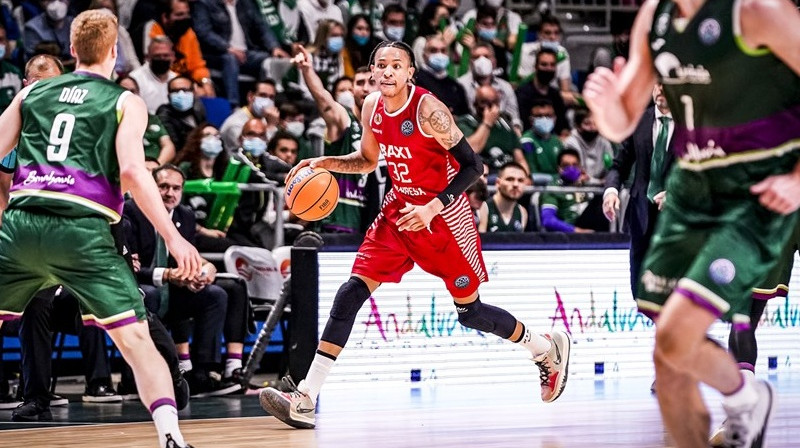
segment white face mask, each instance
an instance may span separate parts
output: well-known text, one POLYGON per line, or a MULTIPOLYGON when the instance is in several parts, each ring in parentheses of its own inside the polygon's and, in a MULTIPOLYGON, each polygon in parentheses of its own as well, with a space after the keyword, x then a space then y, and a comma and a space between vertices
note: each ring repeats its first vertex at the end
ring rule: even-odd
POLYGON ((305 130, 305 124, 302 122, 293 121, 286 124, 286 131, 296 137, 301 137, 305 130))
POLYGON ((499 8, 503 6, 504 0, 485 0, 485 4, 493 8, 499 8))
POLYGON ((355 99, 353 93, 347 91, 343 91, 336 96, 336 101, 343 106, 348 109, 352 109, 355 105, 355 99))
POLYGON ((66 3, 59 0, 51 2, 46 6, 46 13, 49 18, 54 21, 58 21, 63 20, 66 16, 68 7, 66 3))
POLYGON ((261 97, 255 97, 252 107, 254 115, 260 118, 264 118, 266 111, 274 107, 274 102, 271 98, 261 97))
POLYGON ((482 78, 490 75, 493 71, 493 65, 490 59, 484 56, 481 56, 473 62, 473 67, 474 75, 482 78))

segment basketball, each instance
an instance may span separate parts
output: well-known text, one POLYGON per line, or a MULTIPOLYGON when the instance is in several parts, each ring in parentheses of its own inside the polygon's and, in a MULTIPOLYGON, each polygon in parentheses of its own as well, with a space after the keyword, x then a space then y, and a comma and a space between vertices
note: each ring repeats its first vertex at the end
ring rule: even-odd
POLYGON ((330 172, 322 168, 313 168, 307 167, 300 170, 287 184, 285 190, 285 201, 291 212, 299 218, 308 221, 318 221, 330 215, 338 203, 339 189, 337 181, 330 172))

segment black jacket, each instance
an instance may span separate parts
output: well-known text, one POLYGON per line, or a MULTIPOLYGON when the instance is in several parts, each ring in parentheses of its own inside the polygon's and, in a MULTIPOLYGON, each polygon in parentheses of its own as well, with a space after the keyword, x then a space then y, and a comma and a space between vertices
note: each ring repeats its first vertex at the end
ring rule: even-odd
MULTIPOLYGON (((204 54, 220 56, 227 53, 232 33, 231 19, 223 0, 198 0, 190 3, 193 21, 193 29, 198 30, 197 35, 200 43, 201 49, 204 54)), ((236 7, 237 16, 243 30, 248 50, 270 52, 280 45, 257 6, 255 0, 236 0, 236 7)))

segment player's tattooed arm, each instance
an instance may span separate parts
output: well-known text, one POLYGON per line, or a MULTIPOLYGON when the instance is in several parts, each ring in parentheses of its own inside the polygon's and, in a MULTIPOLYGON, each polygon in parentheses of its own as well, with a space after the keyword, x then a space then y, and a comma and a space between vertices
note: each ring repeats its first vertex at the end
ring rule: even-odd
POLYGON ((448 108, 439 100, 431 96, 425 96, 420 106, 418 113, 423 132, 433 136, 445 149, 449 150, 459 142, 462 138, 463 134, 456 124, 454 119, 448 108))

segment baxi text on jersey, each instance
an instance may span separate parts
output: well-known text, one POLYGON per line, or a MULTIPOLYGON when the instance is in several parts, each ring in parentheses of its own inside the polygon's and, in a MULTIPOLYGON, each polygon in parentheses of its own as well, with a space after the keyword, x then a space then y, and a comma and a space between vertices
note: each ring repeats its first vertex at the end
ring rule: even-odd
POLYGON ((64 87, 59 97, 58 101, 73 104, 83 104, 84 100, 88 93, 88 89, 83 89, 76 87, 64 87))
POLYGON ((405 147, 390 145, 386 145, 382 143, 379 143, 379 147, 381 152, 383 153, 385 157, 392 158, 390 157, 405 159, 411 159, 413 158, 410 152, 409 147, 405 147))
POLYGON ((23 182, 23 185, 40 184, 52 185, 55 184, 60 184, 75 185, 75 179, 72 175, 58 176, 52 171, 50 173, 42 175, 38 175, 37 171, 31 171, 23 182))

